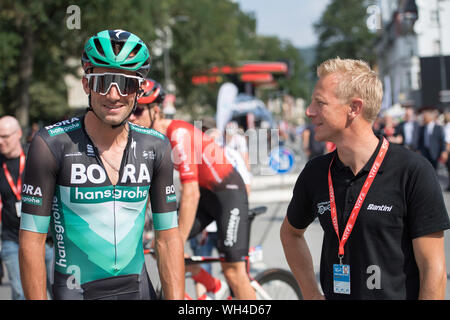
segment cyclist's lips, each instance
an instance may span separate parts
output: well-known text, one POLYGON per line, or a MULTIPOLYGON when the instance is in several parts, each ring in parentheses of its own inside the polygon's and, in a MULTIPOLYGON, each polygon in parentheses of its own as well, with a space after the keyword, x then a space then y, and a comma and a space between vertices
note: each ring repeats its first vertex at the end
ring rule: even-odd
POLYGON ((118 111, 125 107, 124 105, 115 106, 109 105, 103 105, 104 108, 113 112, 117 111, 116 110, 118 111))

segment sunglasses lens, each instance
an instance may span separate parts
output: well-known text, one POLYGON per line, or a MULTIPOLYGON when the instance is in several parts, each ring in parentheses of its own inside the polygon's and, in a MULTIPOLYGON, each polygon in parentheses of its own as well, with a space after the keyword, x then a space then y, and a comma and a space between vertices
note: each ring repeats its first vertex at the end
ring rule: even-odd
POLYGON ((135 93, 139 90, 139 79, 130 77, 120 74, 98 74, 100 75, 91 74, 89 80, 89 88, 98 93, 106 96, 112 85, 116 85, 116 87, 119 91, 120 95, 124 96, 135 93))
POLYGON ((139 82, 137 79, 131 78, 125 78, 124 88, 123 90, 126 95, 135 93, 138 91, 139 87, 139 82))

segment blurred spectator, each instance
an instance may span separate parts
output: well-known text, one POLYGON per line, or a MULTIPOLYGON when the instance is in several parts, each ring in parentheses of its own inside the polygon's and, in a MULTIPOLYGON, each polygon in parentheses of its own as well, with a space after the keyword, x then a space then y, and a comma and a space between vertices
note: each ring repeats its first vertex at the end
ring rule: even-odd
POLYGON ((392 140, 390 141, 393 142, 398 143, 403 145, 407 148, 411 150, 416 151, 418 147, 419 135, 420 124, 416 121, 414 109, 410 106, 406 106, 404 116, 403 121, 396 126, 395 130, 395 134, 396 141, 392 140))
POLYGON ((381 135, 382 135, 388 139, 390 142, 394 136, 395 130, 395 125, 394 120, 391 115, 390 115, 386 113, 383 117, 383 121, 381 131, 381 135))
POLYGON ((287 121, 283 120, 280 120, 278 124, 279 136, 279 142, 280 146, 282 146, 288 141, 289 137, 288 133, 289 127, 287 121))
MULTIPOLYGON (((22 185, 21 183, 25 165, 25 152, 21 146, 22 130, 17 119, 11 116, 5 116, 0 118, 0 167, 0 193, 2 201, 2 230, 1 234, 2 246, 1 256, 7 270, 11 285, 13 300, 24 300, 24 296, 20 276, 18 250, 19 252, 19 232, 21 212, 21 195, 22 185)), ((45 246, 45 258, 47 270, 47 287, 50 288, 52 271, 53 249, 51 245, 51 237, 49 232, 45 246)))
POLYGON ((433 109, 425 109, 423 112, 423 124, 420 129, 418 144, 418 149, 422 155, 428 159, 431 163, 436 170, 440 159, 444 164, 447 160, 447 156, 444 130, 442 126, 436 123, 437 111, 433 109))
MULTIPOLYGON (((252 178, 252 174, 250 173, 250 169, 248 160, 248 149, 246 143, 245 137, 237 133, 233 135, 233 131, 234 123, 229 131, 227 125, 227 132, 230 143, 225 146, 225 154, 227 158, 236 169, 242 178, 246 186, 247 193, 250 194, 250 187, 252 178), (245 161, 244 156, 247 158, 247 161, 245 161), (239 142, 235 142, 239 140, 239 142)), ((217 144, 224 147, 223 139, 222 135, 219 129, 216 128, 216 123, 214 119, 208 118, 204 118, 202 121, 202 131, 204 132, 213 138, 217 144)))
POLYGON ((308 161, 320 155, 324 154, 326 145, 325 142, 320 142, 315 140, 314 135, 315 135, 314 130, 314 125, 310 123, 309 123, 304 130, 302 134, 302 137, 303 149, 308 158, 308 161))
POLYGON ((21 178, 23 174, 25 163, 25 155, 20 141, 22 136, 22 131, 17 119, 11 116, 5 116, 0 119, 0 164, 2 167, 0 175, 0 193, 3 205, 2 212, 2 228, 1 233, 2 247, 1 256, 7 270, 11 285, 12 300, 24 300, 24 296, 20 279, 19 260, 18 252, 19 248, 19 232, 21 209, 20 211, 21 199, 21 178))
POLYGON ((382 117, 379 115, 378 115, 374 122, 372 126, 373 131, 375 135, 380 135, 382 134, 382 130, 384 125, 383 126, 384 121, 382 117))
POLYGON ((248 148, 246 139, 244 135, 242 134, 243 130, 239 128, 237 122, 232 121, 227 124, 225 132, 225 146, 233 150, 236 150, 240 154, 244 161, 248 171, 250 169, 249 160, 248 148))
POLYGON ((32 140, 34 136, 39 130, 40 129, 38 124, 37 123, 33 123, 31 126, 30 131, 28 135, 26 140, 27 144, 31 143, 32 140))
POLYGON ((395 128, 395 122, 391 115, 385 113, 383 114, 379 114, 373 124, 372 127, 374 134, 378 136, 381 135, 385 137, 390 141, 395 142, 396 138, 394 138, 395 128))

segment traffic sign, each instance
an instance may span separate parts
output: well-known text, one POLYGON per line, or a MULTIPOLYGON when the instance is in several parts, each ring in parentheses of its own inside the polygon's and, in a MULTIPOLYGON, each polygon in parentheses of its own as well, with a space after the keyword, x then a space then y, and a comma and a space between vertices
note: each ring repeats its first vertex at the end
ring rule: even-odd
POLYGON ((280 147, 272 150, 270 154, 269 163, 269 167, 275 172, 279 174, 283 174, 287 173, 293 169, 295 162, 295 157, 293 152, 288 148, 284 147, 280 147))

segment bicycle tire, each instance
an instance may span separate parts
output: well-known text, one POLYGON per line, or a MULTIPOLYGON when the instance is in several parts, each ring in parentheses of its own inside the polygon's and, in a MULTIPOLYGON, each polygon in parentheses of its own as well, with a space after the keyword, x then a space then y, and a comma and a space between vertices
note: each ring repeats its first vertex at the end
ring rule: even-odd
MULTIPOLYGON (((277 268, 272 268, 264 271, 256 275, 255 279, 258 283, 270 297, 271 299, 278 300, 302 300, 303 296, 295 278, 292 273, 286 270, 277 268)), ((258 298, 262 298, 259 294, 258 298)))

